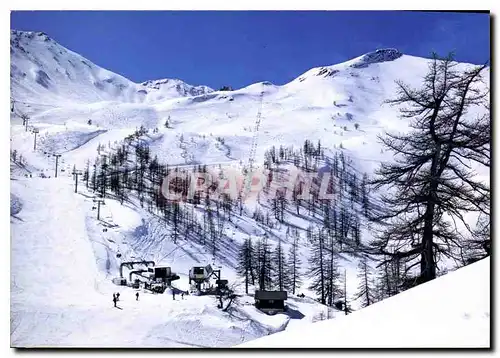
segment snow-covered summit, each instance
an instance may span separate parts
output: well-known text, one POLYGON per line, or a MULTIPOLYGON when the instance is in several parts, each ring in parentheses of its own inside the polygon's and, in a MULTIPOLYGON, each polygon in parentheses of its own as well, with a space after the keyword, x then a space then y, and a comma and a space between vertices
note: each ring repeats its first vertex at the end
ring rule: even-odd
POLYGON ((157 80, 149 80, 140 84, 148 94, 148 101, 159 101, 163 99, 179 97, 184 97, 197 96, 210 93, 214 91, 212 88, 204 85, 196 86, 190 85, 179 79, 161 79, 157 80))
POLYGON ((17 101, 34 102, 40 102, 46 105, 60 103, 62 99, 80 103, 87 103, 118 99, 127 102, 138 102, 137 85, 123 77, 96 65, 82 56, 63 47, 43 33, 28 32, 11 30, 11 42, 10 46, 11 60, 11 94, 17 101))
POLYGON ((31 40, 35 38, 36 37, 38 37, 38 40, 47 41, 54 41, 54 40, 50 38, 47 34, 43 32, 27 31, 11 30, 11 41, 18 42, 22 39, 27 39, 31 40))
MULTIPOLYGON (((397 49, 378 49, 378 50, 364 54, 360 56, 338 64, 316 67, 309 70, 291 82, 291 83, 298 82, 302 82, 309 78, 334 78, 346 73, 351 75, 355 72, 359 76, 359 71, 371 67, 371 65, 389 63, 404 57, 408 60, 414 57, 410 56, 406 56, 397 49)), ((418 58, 421 62, 425 62, 425 59, 418 58)))

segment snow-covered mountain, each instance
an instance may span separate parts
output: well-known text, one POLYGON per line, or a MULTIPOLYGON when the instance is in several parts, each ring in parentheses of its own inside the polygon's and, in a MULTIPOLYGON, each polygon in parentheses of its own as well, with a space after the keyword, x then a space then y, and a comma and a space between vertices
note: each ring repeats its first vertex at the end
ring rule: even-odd
POLYGON ((43 99, 44 104, 56 105, 62 101, 70 100, 74 102, 87 104, 102 101, 115 101, 136 103, 161 101, 166 99, 210 93, 214 90, 206 86, 193 86, 176 79, 171 80, 167 79, 154 81, 149 81, 139 84, 133 82, 119 75, 98 66, 80 55, 61 46, 43 32, 27 32, 11 30, 10 52, 11 56, 11 94, 18 101, 32 103, 43 99))
MULTIPOLYGON (((149 199, 141 200, 133 193, 122 205, 116 197, 106 197, 106 205, 100 208, 101 220, 97 221, 92 189, 80 180, 76 195, 71 170, 93 167, 99 154, 109 155, 123 146, 136 153, 130 140, 142 125, 145 131, 131 142, 149 145, 151 157, 157 156, 159 163, 187 167, 205 164, 213 168, 227 168, 239 172, 247 164, 253 141, 257 141, 255 163, 262 166, 266 153, 273 145, 303 150, 306 139, 319 144, 326 157, 317 163, 319 168, 329 168, 335 155, 342 153, 350 169, 360 179, 364 173, 371 174, 381 161, 393 160, 392 154, 383 151, 376 137, 386 131, 405 131, 408 123, 398 118, 397 109, 383 104, 385 100, 394 96, 396 79, 418 87, 428 68, 429 60, 404 54, 394 49, 381 49, 339 64, 313 68, 283 86, 262 81, 234 91, 215 91, 205 86, 192 86, 175 79, 154 80, 136 84, 66 49, 44 34, 11 30, 11 37, 11 150, 15 150, 17 158, 11 167, 11 224, 12 228, 11 341, 14 346, 132 346, 140 347, 191 346, 231 346, 288 328, 299 328, 325 314, 326 307, 316 302, 306 279, 299 292, 307 294, 304 298, 291 296, 288 301, 291 312, 269 317, 251 306, 252 298, 244 294, 241 284, 237 291, 243 296, 230 314, 217 310, 213 297, 189 297, 182 301, 173 301, 168 296, 143 293, 139 303, 132 299, 135 291, 113 285, 121 260, 144 259, 171 266, 182 278, 173 284, 182 291, 188 288, 187 273, 192 266, 210 263, 221 268, 224 277, 237 284, 242 282, 236 273, 238 247, 248 236, 261 237, 267 232, 272 248, 281 242, 287 252, 291 245, 288 228, 298 231, 302 271, 306 272, 309 253, 306 230, 311 223, 321 223, 322 217, 304 210, 297 215, 294 208, 286 210, 284 224, 271 217, 266 226, 253 215, 258 208, 265 215, 272 205, 266 194, 240 212, 236 210, 231 222, 225 222, 216 257, 212 255, 208 244, 201 239, 181 236, 175 244, 172 240, 172 226, 148 209, 149 199), (111 293, 121 291, 123 312, 112 308, 111 293), (29 127, 39 129, 35 148, 33 134, 24 127, 20 117, 29 113, 29 127), (54 178, 55 159, 49 153, 59 153, 59 176, 54 178), (259 132, 255 128, 259 110, 261 114, 259 132)), ((347 272, 347 289, 354 309, 359 308, 354 296, 358 284, 356 276, 358 259, 355 255, 338 255, 339 266, 347 272)), ((183 203, 183 210, 203 223, 203 208, 183 203)), ((372 238, 367 225, 362 223, 363 241, 372 238)), ((357 209, 346 197, 341 203, 357 209)), ((489 182, 489 171, 479 172, 489 182)), ((327 311, 334 318, 343 313, 327 311)), ((471 64, 458 64, 462 70, 471 64)))

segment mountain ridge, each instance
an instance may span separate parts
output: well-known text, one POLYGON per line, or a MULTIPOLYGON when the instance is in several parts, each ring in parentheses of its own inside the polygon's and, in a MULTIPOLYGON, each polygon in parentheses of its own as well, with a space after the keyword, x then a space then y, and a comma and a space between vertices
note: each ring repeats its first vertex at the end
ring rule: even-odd
MULTIPOLYGON (((82 64, 95 72, 102 72, 102 78, 93 78, 92 85, 102 91, 107 90, 116 93, 124 90, 128 87, 132 87, 125 96, 125 102, 156 102, 181 97, 192 97, 215 92, 215 90, 205 85, 191 85, 178 78, 169 78, 153 79, 141 82, 135 82, 124 76, 102 67, 89 60, 76 52, 72 51, 60 44, 44 32, 26 31, 11 29, 11 79, 14 95, 17 86, 20 81, 18 77, 25 78, 31 76, 27 71, 22 71, 22 66, 18 66, 19 58, 23 55, 36 65, 47 67, 35 56, 29 56, 35 49, 40 50, 33 43, 46 43, 45 47, 54 54, 53 59, 59 64, 59 56, 68 54, 77 58, 77 62, 66 59, 72 67, 82 64)), ((348 64, 352 68, 363 68, 372 64, 393 61, 404 55, 399 50, 387 48, 375 50, 341 63, 326 66, 314 67, 297 77, 289 83, 296 81, 312 71, 317 71, 319 76, 332 76, 339 71, 333 68, 348 64)), ((35 80, 41 87, 50 88, 53 78, 42 69, 38 69, 34 75, 35 80)), ((94 101, 110 99, 101 94, 93 97, 94 101)), ((70 80, 74 80, 67 68, 65 74, 70 80)), ((258 84, 256 83, 241 88, 245 88, 258 84)), ((271 84, 267 80, 261 84, 271 84)), ((276 87, 283 86, 289 84, 285 83, 276 87)))

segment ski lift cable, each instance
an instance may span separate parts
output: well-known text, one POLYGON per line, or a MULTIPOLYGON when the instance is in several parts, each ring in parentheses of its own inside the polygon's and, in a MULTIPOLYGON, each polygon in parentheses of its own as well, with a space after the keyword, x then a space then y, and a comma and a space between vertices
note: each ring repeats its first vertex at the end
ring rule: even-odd
POLYGON ((17 103, 25 104, 30 105, 44 106, 46 107, 61 108, 55 105, 45 104, 33 102, 28 102, 12 99, 12 103, 15 105, 17 103))
POLYGON ((263 103, 264 91, 261 91, 259 97, 259 105, 254 128, 254 136, 253 134, 250 150, 248 163, 249 167, 248 175, 245 176, 243 185, 240 190, 240 198, 244 189, 245 191, 251 183, 250 176, 253 169, 253 163, 255 159, 257 144, 260 125, 262 114, 263 103))

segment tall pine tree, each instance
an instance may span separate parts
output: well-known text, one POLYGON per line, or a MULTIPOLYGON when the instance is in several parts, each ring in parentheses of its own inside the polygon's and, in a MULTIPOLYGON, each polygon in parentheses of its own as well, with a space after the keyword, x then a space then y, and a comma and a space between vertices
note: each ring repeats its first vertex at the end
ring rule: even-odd
POLYGON ((301 276, 301 265, 302 263, 299 256, 299 249, 298 242, 299 238, 296 232, 293 235, 293 241, 290 247, 288 257, 289 280, 289 284, 287 288, 289 290, 291 290, 292 294, 295 295, 297 289, 301 287, 302 283, 301 276))
POLYGON ((430 63, 429 70, 420 89, 414 89, 400 82, 398 96, 389 103, 400 106, 401 117, 410 119, 411 132, 404 134, 388 134, 381 138, 383 145, 394 153, 395 162, 381 164, 372 183, 375 189, 384 190, 380 197, 383 207, 373 218, 382 225, 377 228, 377 240, 373 242, 374 252, 397 259, 408 271, 418 266, 417 284, 436 278, 437 263, 441 256, 458 261, 462 258, 463 241, 457 233, 457 222, 463 224, 465 229, 470 228, 462 213, 475 212, 489 216, 490 199, 489 186, 478 180, 471 164, 490 166, 490 122, 489 111, 480 117, 466 114, 487 105, 488 93, 482 86, 482 76, 487 66, 472 67, 464 71, 457 69, 452 57, 441 59, 436 56, 430 63))
POLYGON ((358 290, 356 294, 356 299, 361 299, 361 307, 367 307, 375 302, 375 294, 374 289, 372 283, 373 283, 371 270, 368 265, 366 257, 361 257, 358 267, 358 273, 359 283, 358 290))
POLYGON ((239 251, 239 255, 237 272, 239 276, 244 278, 245 282, 245 291, 247 295, 249 286, 249 285, 253 276, 254 264, 254 259, 255 253, 252 245, 251 238, 246 238, 239 251))

